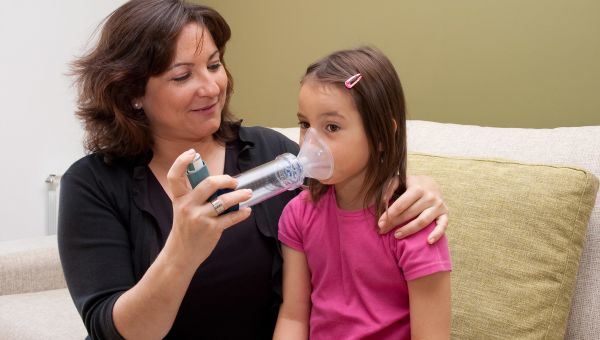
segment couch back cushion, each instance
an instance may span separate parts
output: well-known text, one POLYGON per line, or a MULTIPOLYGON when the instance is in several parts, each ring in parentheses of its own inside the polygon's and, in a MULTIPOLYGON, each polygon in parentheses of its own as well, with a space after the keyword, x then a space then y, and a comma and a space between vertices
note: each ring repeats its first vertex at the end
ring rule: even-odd
MULTIPOLYGON (((585 169, 600 179, 600 126, 566 127, 551 129, 500 128, 430 122, 424 121, 409 120, 407 124, 408 134, 408 147, 410 151, 445 155, 510 159, 525 162, 573 166, 585 169)), ((587 233, 582 255, 565 338, 569 340, 580 339, 596 339, 600 333, 600 324, 598 317, 600 313, 600 260, 599 256, 600 246, 600 195, 598 195, 588 224, 587 233)))
POLYGON ((563 338, 565 332, 578 265, 588 222, 598 188, 598 179, 586 171, 567 167, 525 164, 517 162, 482 159, 456 158, 412 153, 409 157, 409 173, 426 174, 433 177, 441 186, 450 211, 450 227, 447 233, 453 262, 452 283, 453 339, 538 339, 563 338))

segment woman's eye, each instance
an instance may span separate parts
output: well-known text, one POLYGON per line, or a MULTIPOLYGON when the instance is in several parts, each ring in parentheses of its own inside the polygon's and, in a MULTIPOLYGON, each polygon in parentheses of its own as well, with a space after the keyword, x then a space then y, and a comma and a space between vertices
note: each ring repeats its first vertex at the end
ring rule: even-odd
POLYGON ((333 124, 327 124, 329 125, 325 125, 327 126, 325 127, 328 132, 335 132, 339 130, 341 128, 337 125, 333 124))
POLYGON ((310 125, 306 122, 299 122, 298 124, 301 130, 302 129, 306 129, 310 128, 310 125))
POLYGON ((187 72, 189 73, 183 74, 185 75, 178 76, 172 79, 175 81, 176 81, 180 82, 188 79, 191 75, 191 73, 187 72))
POLYGON ((222 66, 221 62, 218 62, 208 65, 208 69, 212 71, 216 71, 217 70, 222 66))

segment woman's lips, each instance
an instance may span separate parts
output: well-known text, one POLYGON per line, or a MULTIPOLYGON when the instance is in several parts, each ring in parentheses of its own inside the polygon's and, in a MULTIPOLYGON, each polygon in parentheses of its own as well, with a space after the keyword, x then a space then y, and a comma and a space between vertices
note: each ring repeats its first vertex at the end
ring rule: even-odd
POLYGON ((216 107, 218 103, 213 103, 213 104, 203 107, 195 109, 192 109, 193 112, 196 112, 204 114, 210 114, 214 112, 216 107))

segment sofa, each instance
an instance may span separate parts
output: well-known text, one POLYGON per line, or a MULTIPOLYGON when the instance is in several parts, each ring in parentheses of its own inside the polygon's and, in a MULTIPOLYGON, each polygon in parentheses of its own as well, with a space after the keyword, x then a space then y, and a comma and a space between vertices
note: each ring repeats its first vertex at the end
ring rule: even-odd
MULTIPOLYGON (((568 127, 548 129, 498 128, 411 120, 407 122, 409 158, 409 173, 430 175, 439 183, 450 210, 450 226, 447 232, 454 266, 452 274, 453 310, 452 338, 460 339, 598 339, 600 332, 600 201, 597 196, 600 173, 600 126, 568 127)), ((55 235, 36 238, 0 242, 0 339, 83 339, 86 331, 67 291, 59 260, 55 235)), ((298 140, 298 128, 274 128, 294 140, 298 140)))

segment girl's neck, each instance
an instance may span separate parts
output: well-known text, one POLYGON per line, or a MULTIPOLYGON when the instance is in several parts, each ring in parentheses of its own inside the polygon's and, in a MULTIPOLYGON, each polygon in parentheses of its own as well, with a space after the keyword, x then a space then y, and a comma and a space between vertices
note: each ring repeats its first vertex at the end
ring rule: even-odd
MULTIPOLYGON (((366 193, 363 189, 363 185, 365 178, 364 172, 362 175, 357 177, 334 185, 337 205, 341 210, 357 210, 365 208, 365 201, 366 193)), ((368 202, 367 206, 369 206, 375 202, 368 202)))

